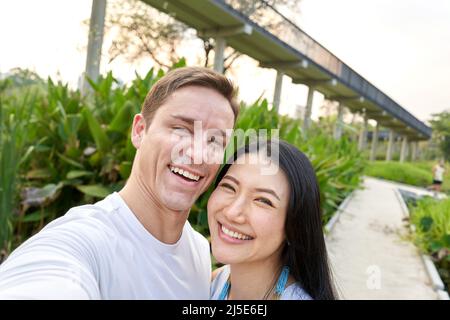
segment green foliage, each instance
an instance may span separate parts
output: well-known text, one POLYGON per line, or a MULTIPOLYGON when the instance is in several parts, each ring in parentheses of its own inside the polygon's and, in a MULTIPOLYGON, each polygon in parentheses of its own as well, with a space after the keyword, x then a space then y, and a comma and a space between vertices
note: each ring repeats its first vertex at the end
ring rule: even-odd
MULTIPOLYGON (((384 179, 421 187, 427 187, 431 185, 432 181, 432 168, 436 163, 436 161, 408 162, 402 163, 396 162, 377 161, 368 163, 365 173, 367 175, 384 179)), ((450 165, 446 164, 445 167, 445 173, 441 191, 449 193, 450 191, 450 165)))
POLYGON ((450 111, 444 111, 444 112, 433 114, 433 118, 430 122, 433 130, 433 139, 439 146, 442 155, 448 162, 450 159, 450 111))
MULTIPOLYGON (((95 83, 91 82, 93 93, 90 98, 83 98, 78 91, 71 91, 68 86, 60 83, 55 84, 52 80, 27 82, 20 81, 20 91, 11 78, 1 81, 2 94, 0 112, 1 128, 1 184, 0 195, 1 199, 0 224, 0 248, 15 246, 37 231, 48 222, 66 212, 70 207, 91 202, 121 188, 131 172, 131 165, 135 152, 130 140, 130 129, 134 114, 140 112, 141 105, 150 88, 163 74, 151 70, 142 78, 138 74, 130 87, 120 86, 110 73, 95 83), (11 237, 13 229, 15 237, 11 237)), ((15 83, 18 77, 14 75, 15 83)))
MULTIPOLYGON (((70 90, 67 85, 36 79, 30 82, 7 79, 0 81, 1 96, 0 121, 1 125, 0 146, 0 184, 1 209, 0 214, 0 247, 8 251, 41 229, 45 224, 62 215, 71 207, 93 202, 114 191, 121 189, 130 173, 135 151, 130 138, 130 130, 134 114, 140 112, 141 106, 150 88, 165 73, 151 69, 144 77, 137 75, 130 86, 120 85, 110 72, 96 82, 90 81, 93 94, 85 98, 77 91, 70 90)), ((267 101, 257 101, 251 106, 243 107, 237 123, 237 128, 268 129, 269 137, 273 128, 279 128, 279 137, 293 143, 308 155, 316 171, 322 193, 325 223, 348 193, 358 187, 364 166, 364 162, 355 145, 344 138, 337 141, 319 128, 314 128, 307 138, 302 132, 298 121, 279 115, 273 110, 269 110, 267 101)), ((197 230, 208 236, 206 206, 211 189, 193 205, 189 219, 197 230)), ((242 144, 247 137, 240 137, 237 144, 242 144)), ((182 60, 175 67, 184 66, 186 61, 182 60)))
POLYGON ((417 202, 416 206, 411 208, 411 222, 415 225, 416 229, 414 236, 415 243, 420 247, 422 251, 432 256, 433 259, 438 267, 438 271, 446 284, 448 290, 450 287, 450 199, 441 200, 441 201, 430 198, 425 198, 417 202))
POLYGON ((427 171, 413 163, 386 162, 384 161, 376 161, 368 164, 365 173, 370 176, 381 178, 398 182, 412 185, 425 187, 431 184, 432 180, 432 175, 431 170, 427 171))

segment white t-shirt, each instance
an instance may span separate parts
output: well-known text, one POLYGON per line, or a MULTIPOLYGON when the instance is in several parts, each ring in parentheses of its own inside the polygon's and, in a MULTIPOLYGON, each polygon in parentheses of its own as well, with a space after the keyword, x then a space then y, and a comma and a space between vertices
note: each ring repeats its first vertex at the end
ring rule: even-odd
POLYGON ((436 165, 435 167, 434 176, 434 180, 439 181, 443 181, 443 175, 445 171, 444 167, 440 166, 441 165, 436 165))
POLYGON ((211 272, 209 242, 186 222, 181 236, 178 242, 172 245, 164 244, 152 236, 137 219, 118 193, 113 193, 95 204, 72 208, 64 216, 49 223, 44 229, 18 247, 0 267, 0 299, 209 299, 211 272))
MULTIPOLYGON (((221 271, 217 274, 215 278, 211 284, 211 300, 218 300, 223 288, 229 277, 230 273, 230 265, 225 265, 221 271)), ((312 298, 303 288, 300 284, 296 282, 286 287, 281 296, 279 300, 312 300, 312 298)))

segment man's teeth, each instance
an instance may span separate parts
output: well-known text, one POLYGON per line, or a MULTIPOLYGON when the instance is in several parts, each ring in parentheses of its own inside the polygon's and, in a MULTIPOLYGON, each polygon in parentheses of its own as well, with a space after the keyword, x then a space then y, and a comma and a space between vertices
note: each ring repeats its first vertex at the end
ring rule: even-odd
POLYGON ((199 177, 201 176, 195 175, 185 170, 175 167, 171 166, 170 169, 173 172, 183 176, 192 180, 197 181, 201 178, 199 177))
POLYGON ((233 238, 239 239, 242 240, 248 240, 252 239, 252 237, 236 232, 231 231, 222 225, 221 228, 224 233, 229 236, 233 238))

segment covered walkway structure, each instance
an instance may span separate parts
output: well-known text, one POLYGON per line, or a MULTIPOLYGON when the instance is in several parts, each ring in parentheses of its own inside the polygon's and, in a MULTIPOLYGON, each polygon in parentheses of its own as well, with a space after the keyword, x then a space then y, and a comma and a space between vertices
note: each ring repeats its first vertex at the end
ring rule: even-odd
MULTIPOLYGON (((342 119, 344 107, 352 112, 360 114, 365 119, 363 128, 360 133, 359 144, 361 149, 365 146, 367 134, 367 122, 370 118, 378 123, 374 129, 370 157, 374 161, 380 126, 389 129, 389 139, 386 155, 388 161, 392 156, 392 146, 396 137, 400 136, 402 140, 400 160, 405 160, 408 142, 412 151, 411 156, 414 160, 418 141, 431 138, 431 129, 384 93, 335 56, 273 7, 263 0, 251 12, 247 12, 238 0, 200 0, 196 1, 180 0, 141 0, 144 2, 169 15, 195 29, 200 38, 214 38, 216 43, 214 68, 219 72, 223 71, 223 52, 228 45, 258 61, 261 67, 277 69, 273 106, 277 108, 280 102, 282 80, 284 75, 291 77, 293 83, 303 84, 309 87, 303 124, 303 129, 307 131, 311 122, 310 118, 314 91, 320 92, 328 99, 339 103, 337 120, 334 136, 340 138, 342 131, 342 119)), ((98 48, 102 37, 98 30, 103 28, 105 0, 94 0, 91 21, 91 30, 97 30, 98 37, 90 37, 88 48, 98 48)), ((97 73, 91 71, 93 66, 98 68, 100 58, 88 54, 88 60, 86 66, 86 74, 95 78, 97 73)))

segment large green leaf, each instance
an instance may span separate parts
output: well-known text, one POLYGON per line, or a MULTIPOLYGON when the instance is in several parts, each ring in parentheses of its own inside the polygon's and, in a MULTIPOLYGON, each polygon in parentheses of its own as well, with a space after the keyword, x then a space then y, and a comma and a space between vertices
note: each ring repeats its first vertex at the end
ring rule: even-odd
POLYGON ((69 171, 66 176, 67 179, 74 179, 79 178, 85 176, 89 176, 93 175, 93 172, 82 170, 71 170, 73 171, 69 171))
POLYGON ((77 189, 81 191, 83 193, 87 195, 97 197, 102 199, 114 191, 102 185, 96 184, 98 185, 87 185, 77 186, 77 189))
POLYGON ((43 206, 47 205, 55 200, 58 196, 60 192, 64 185, 62 182, 57 184, 48 184, 41 188, 27 188, 22 191, 22 204, 26 207, 30 207, 43 206))
POLYGON ((109 125, 108 129, 112 131, 114 131, 122 133, 127 136, 127 132, 128 128, 130 128, 133 115, 132 111, 133 109, 133 104, 129 101, 125 103, 125 104, 115 116, 109 125))
POLYGON ((88 108, 84 108, 83 110, 83 114, 88 124, 90 132, 95 142, 97 149, 104 153, 108 151, 110 148, 110 142, 105 132, 101 127, 99 123, 88 108))
POLYGON ((28 214, 26 214, 20 221, 22 222, 29 223, 41 221, 52 213, 50 212, 52 211, 48 210, 41 209, 28 214))

